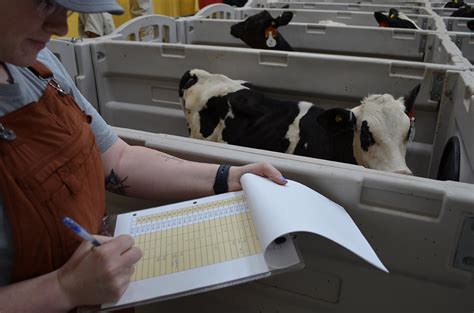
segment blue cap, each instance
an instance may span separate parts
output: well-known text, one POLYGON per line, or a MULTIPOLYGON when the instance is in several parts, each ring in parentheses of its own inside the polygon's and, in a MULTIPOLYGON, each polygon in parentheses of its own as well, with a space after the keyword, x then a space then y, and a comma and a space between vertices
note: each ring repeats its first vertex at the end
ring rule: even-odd
POLYGON ((57 3, 66 8, 73 11, 83 13, 95 13, 108 12, 112 14, 119 15, 124 13, 124 9, 114 0, 55 0, 57 3))

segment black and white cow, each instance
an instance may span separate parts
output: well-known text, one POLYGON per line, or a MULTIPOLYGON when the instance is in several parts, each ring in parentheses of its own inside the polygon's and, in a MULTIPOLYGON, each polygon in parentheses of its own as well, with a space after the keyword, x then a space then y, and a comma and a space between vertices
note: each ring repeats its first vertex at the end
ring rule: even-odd
POLYGON ((403 13, 393 8, 391 8, 388 13, 382 11, 374 12, 374 16, 378 23, 380 27, 402 28, 415 29, 421 29, 414 21, 410 19, 403 13))
POLYGON ((466 5, 459 8, 451 14, 451 17, 456 17, 469 18, 473 18, 474 16, 474 7, 473 9, 470 5, 466 5))
POLYGON ((447 2, 444 7, 447 8, 459 8, 466 5, 464 1, 462 0, 454 0, 447 2))
POLYGON ((286 25, 290 22, 293 16, 293 12, 283 12, 281 16, 273 18, 268 11, 264 10, 264 11, 249 17, 243 21, 231 26, 231 35, 242 40, 244 42, 249 46, 253 48, 259 49, 274 50, 293 51, 293 49, 285 39, 278 31, 278 27, 286 25))
POLYGON ((270 98, 252 89, 246 82, 233 80, 223 75, 211 74, 201 69, 194 69, 185 73, 180 81, 179 90, 191 137, 243 146, 306 156, 361 165, 369 168, 398 173, 412 174, 405 162, 406 146, 410 129, 410 120, 406 113, 411 111, 419 90, 419 86, 412 90, 407 97, 396 99, 388 94, 371 95, 363 99, 360 105, 350 110, 339 108, 324 110, 309 102, 283 101, 270 98))

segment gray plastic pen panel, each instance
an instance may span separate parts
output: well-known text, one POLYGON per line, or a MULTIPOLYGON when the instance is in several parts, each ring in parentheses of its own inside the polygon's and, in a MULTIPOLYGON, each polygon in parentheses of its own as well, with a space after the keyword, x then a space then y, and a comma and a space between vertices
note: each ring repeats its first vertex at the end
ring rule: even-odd
MULTIPOLYGON (((323 20, 329 20, 354 26, 365 26, 378 27, 378 24, 372 12, 335 11, 329 11, 284 9, 266 9, 274 18, 286 11, 290 11, 294 14, 292 22, 297 23, 317 23, 323 20)), ((435 23, 433 17, 425 15, 412 15, 407 15, 411 19, 422 29, 435 30, 435 23)), ((243 20, 262 11, 263 9, 246 8, 242 9, 241 16, 243 20)))
MULTIPOLYGON (((423 313, 470 312, 474 306, 472 268, 460 268, 455 263, 456 252, 466 236, 462 236, 465 223, 474 215, 474 185, 439 181, 378 172, 350 165, 196 140, 160 134, 153 134, 124 129, 116 129, 117 133, 126 141, 162 151, 191 160, 236 165, 262 161, 270 162, 280 169, 287 178, 301 182, 343 206, 347 211, 390 271, 390 274, 382 273, 328 240, 314 235, 296 234, 296 241, 305 264, 305 269, 242 285, 175 300, 156 303, 139 312, 185 312, 197 307, 204 312, 252 312, 258 307, 263 312, 292 312, 296 313, 329 312, 345 313, 350 312, 388 313, 411 312, 423 313)), ((139 200, 124 202, 123 198, 109 199, 108 206, 113 212, 145 207, 149 204, 139 200)), ((472 257, 472 253, 464 250, 465 256, 472 257)))
MULTIPOLYGON (((437 9, 443 9, 446 4, 449 1, 430 1, 429 4, 432 8, 437 9)), ((473 6, 474 4, 474 3, 473 3, 469 1, 463 1, 467 4, 471 6, 473 6)), ((290 0, 292 1, 294 0, 290 0)))
POLYGON ((92 61, 91 50, 90 45, 96 40, 78 39, 52 39, 48 44, 48 48, 55 54, 62 63, 81 92, 98 111, 99 109, 95 80, 95 76, 92 61))
POLYGON ((395 5, 418 6, 425 7, 428 1, 420 0, 413 0, 409 1, 401 0, 361 0, 363 1, 355 0, 291 0, 287 1, 283 0, 278 1, 281 2, 293 3, 304 2, 327 3, 349 3, 372 4, 395 5))
POLYGON ((458 9, 448 8, 443 8, 435 7, 431 9, 434 10, 432 11, 442 17, 450 17, 452 13, 456 11, 458 9))
POLYGON ((467 22, 473 19, 468 18, 465 18, 449 17, 443 17, 443 20, 446 26, 447 31, 452 32, 450 31, 459 32, 464 32, 471 33, 471 32, 467 26, 467 22))
MULTIPOLYGON (((295 51, 304 52, 338 54, 408 60, 420 62, 467 66, 467 62, 460 57, 460 52, 447 37, 439 35, 433 32, 386 28, 339 26, 330 26, 314 24, 292 23, 280 28, 279 32, 286 38, 295 51)), ((192 18, 184 20, 185 36, 184 44, 196 44, 241 47, 247 47, 241 40, 230 35, 230 28, 238 21, 228 20, 196 19, 192 18)))
POLYGON ((450 36, 452 40, 461 51, 464 57, 468 59, 471 63, 474 63, 474 36, 472 33, 458 32, 450 32, 449 35, 450 36))
POLYGON ((449 73, 446 77, 445 84, 446 92, 444 92, 439 111, 439 119, 436 126, 435 136, 433 146, 433 152, 430 165, 430 177, 437 177, 440 161, 443 157, 445 149, 451 153, 447 154, 460 159, 460 181, 468 182, 474 184, 474 74, 470 71, 457 73, 449 73), (453 146, 447 142, 453 137, 459 142, 459 146, 453 146))
POLYGON ((395 96, 402 96, 421 82, 421 90, 416 102, 417 118, 417 127, 415 143, 409 150, 408 159, 412 169, 416 175, 427 177, 429 169, 428 165, 438 118, 438 102, 442 96, 444 79, 448 70, 456 68, 442 65, 417 63, 403 61, 298 53, 269 52, 247 49, 192 45, 178 45, 113 41, 102 41, 93 46, 95 55, 102 56, 94 59, 101 114, 111 125, 142 130, 187 136, 188 131, 178 96, 178 82, 185 71, 195 68, 201 68, 213 73, 220 73, 235 79, 248 80, 271 96, 287 99, 312 101, 325 108, 334 107, 344 107, 349 108, 357 106, 362 98, 372 93, 389 93, 395 96))
MULTIPOLYGON (((322 20, 329 20, 355 26, 364 26, 379 27, 374 17, 372 12, 335 11, 286 9, 266 9, 272 16, 276 17, 287 11, 293 12, 292 23, 317 23, 322 20)), ((196 17, 201 17, 215 19, 245 19, 250 16, 257 14, 265 9, 250 8, 246 7, 238 9, 232 7, 224 4, 215 4, 205 7, 195 14, 196 17)), ((409 17, 422 29, 433 30, 437 30, 436 22, 432 16, 426 15, 418 15, 410 14, 409 17)))
POLYGON ((147 15, 132 19, 118 27, 114 32, 115 35, 120 35, 123 39, 135 41, 149 41, 171 43, 178 43, 178 32, 175 19, 170 17, 159 15, 147 15))
POLYGON ((288 5, 290 9, 299 9, 322 10, 352 11, 370 12, 381 11, 387 12, 392 8, 396 8, 400 12, 407 14, 414 14, 429 15, 430 13, 425 7, 398 5, 398 6, 382 4, 370 4, 348 3, 329 3, 307 2, 272 2, 268 3, 266 0, 254 1, 256 0, 247 2, 246 8, 281 8, 286 5, 288 5))
POLYGON ((71 40, 67 39, 57 39, 49 41, 47 46, 53 53, 63 65, 71 77, 76 77, 78 74, 77 64, 75 54, 75 49, 74 44, 71 40))
POLYGON ((212 4, 207 6, 196 12, 194 16, 199 17, 214 19, 241 19, 241 10, 225 4, 219 3, 215 3, 217 4, 212 4))

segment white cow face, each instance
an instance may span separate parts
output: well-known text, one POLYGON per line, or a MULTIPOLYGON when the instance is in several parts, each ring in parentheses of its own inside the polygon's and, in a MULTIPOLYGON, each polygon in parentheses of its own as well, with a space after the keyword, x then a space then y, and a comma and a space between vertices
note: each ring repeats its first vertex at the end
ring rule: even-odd
MULTIPOLYGON (((410 120, 406 113, 405 98, 394 99, 392 95, 387 94, 379 95, 370 95, 362 100, 361 105, 351 110, 356 117, 357 121, 354 133, 353 150, 355 158, 358 164, 365 167, 390 172, 412 175, 411 170, 407 166, 405 161, 406 149, 410 127, 410 120)), ((419 87, 416 91, 418 94, 419 87)))

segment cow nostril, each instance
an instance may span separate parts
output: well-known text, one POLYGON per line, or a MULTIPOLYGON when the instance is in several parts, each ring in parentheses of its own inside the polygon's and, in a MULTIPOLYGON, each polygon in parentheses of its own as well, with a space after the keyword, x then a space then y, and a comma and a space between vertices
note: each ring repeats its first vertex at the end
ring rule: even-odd
POLYGON ((404 169, 395 171, 393 172, 395 173, 407 175, 413 175, 412 171, 408 169, 404 169))

